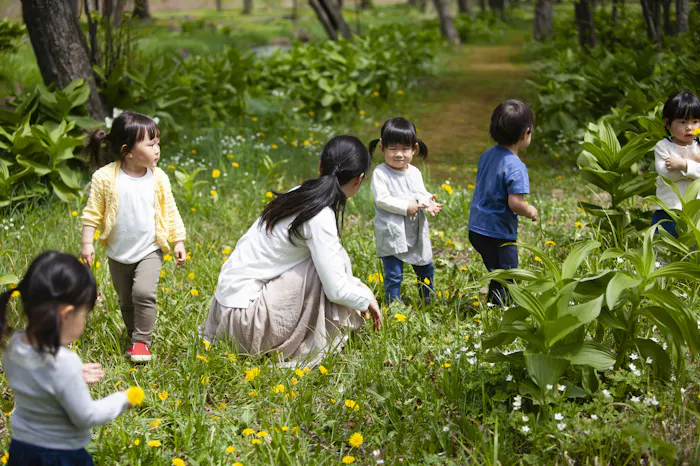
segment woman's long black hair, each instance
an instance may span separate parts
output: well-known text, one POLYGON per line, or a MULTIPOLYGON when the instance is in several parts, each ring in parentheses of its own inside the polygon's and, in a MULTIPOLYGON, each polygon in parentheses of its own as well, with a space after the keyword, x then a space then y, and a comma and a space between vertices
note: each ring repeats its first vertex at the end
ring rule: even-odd
MULTIPOLYGON (((60 316, 59 312, 61 305, 72 305, 77 309, 85 307, 90 310, 94 307, 97 296, 97 289, 94 277, 87 266, 83 264, 74 256, 54 251, 46 251, 34 259, 22 280, 17 287, 28 322, 26 333, 39 352, 55 355, 60 347, 60 316)), ((12 294, 16 290, 8 290, 0 295, 0 339, 7 329, 7 307, 12 294)))
POLYGON ((371 165, 371 156, 362 142, 354 136, 335 136, 325 146, 321 154, 320 177, 306 181, 298 188, 286 193, 280 194, 267 205, 260 216, 261 224, 269 234, 279 221, 287 217, 296 216, 288 228, 289 237, 292 242, 295 238, 304 239, 301 232, 302 225, 315 216, 324 208, 331 207, 335 213, 337 223, 340 218, 339 232, 342 230, 344 208, 347 200, 341 186, 362 175, 366 175, 371 165))
POLYGON ((387 147, 393 144, 407 145, 413 148, 417 143, 419 147, 417 156, 426 159, 428 156, 428 148, 423 142, 417 138, 417 131, 415 125, 407 119, 400 117, 396 117, 386 121, 381 129, 381 139, 376 139, 370 142, 369 147, 370 154, 373 154, 379 142, 381 142, 383 147, 387 147))

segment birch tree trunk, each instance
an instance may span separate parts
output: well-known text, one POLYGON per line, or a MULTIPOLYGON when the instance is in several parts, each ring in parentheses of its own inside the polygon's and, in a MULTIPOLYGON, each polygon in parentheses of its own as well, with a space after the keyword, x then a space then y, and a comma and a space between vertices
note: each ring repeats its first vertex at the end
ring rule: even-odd
POLYGON ((689 14, 689 5, 688 0, 676 0, 676 34, 679 35, 688 32, 689 14))
POLYGON ((553 31, 553 7, 552 0, 537 0, 535 7, 534 26, 534 31, 533 35, 534 39, 542 41, 550 38, 553 31))
POLYGON ((454 26, 452 15, 449 11, 449 4, 448 0, 433 0, 434 5, 439 17, 442 35, 448 40, 459 46, 460 44, 460 40, 459 35, 454 26))

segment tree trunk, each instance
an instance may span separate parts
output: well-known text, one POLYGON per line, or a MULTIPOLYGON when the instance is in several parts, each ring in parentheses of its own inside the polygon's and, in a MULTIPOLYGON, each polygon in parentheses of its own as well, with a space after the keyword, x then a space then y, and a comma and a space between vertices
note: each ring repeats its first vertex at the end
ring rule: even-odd
POLYGON ((364 10, 371 9, 373 6, 372 0, 361 0, 360 3, 360 8, 364 10))
POLYGON ((222 0, 216 0, 216 9, 219 13, 220 12, 223 10, 222 4, 222 0))
POLYGON ((134 3, 133 17, 140 19, 151 19, 149 7, 148 0, 135 0, 134 3))
POLYGON ((322 24, 328 35, 331 40, 338 40, 338 33, 348 40, 352 35, 349 27, 343 17, 339 4, 334 0, 309 0, 310 5, 314 10, 319 20, 322 24))
POLYGON ((647 27, 647 33, 649 38, 657 44, 657 48, 661 50, 663 46, 661 34, 658 2, 654 0, 641 0, 643 14, 647 27))
POLYGON ((106 18, 112 18, 115 9, 114 0, 104 0, 103 5, 102 12, 102 16, 106 18))
POLYGON ((676 0, 676 34, 679 35, 688 32, 689 14, 689 9, 688 0, 676 0))
POLYGON ((292 0, 292 5, 291 22, 296 23, 298 16, 299 4, 299 0, 292 0))
POLYGON ((253 9, 253 0, 243 0, 243 5, 244 5, 243 9, 243 13, 244 15, 248 15, 252 13, 253 9))
POLYGON ((552 0, 537 0, 535 7, 534 28, 533 36, 535 40, 545 41, 551 37, 553 30, 553 7, 552 0))
POLYGON ((663 0, 662 4, 663 14, 664 30, 664 34, 668 36, 672 36, 674 34, 673 27, 671 19, 671 0, 663 0))
POLYGON ((505 5, 505 1, 503 0, 489 0, 489 5, 492 10, 497 12, 499 16, 503 19, 504 17, 505 5))
POLYGON ((460 14, 465 14, 471 16, 469 17, 473 17, 473 12, 471 2, 471 0, 458 0, 458 10, 460 14))
POLYGON ((612 7, 611 20, 613 28, 615 28, 617 24, 618 10, 617 6, 619 0, 612 0, 612 7))
POLYGON ((80 9, 80 0, 69 0, 69 4, 72 11, 76 17, 79 17, 81 12, 80 9))
POLYGON ((593 19, 593 9, 590 0, 578 0, 575 4, 575 17, 578 29, 580 47, 587 48, 594 48, 596 44, 595 29, 595 25, 593 19))
POLYGON ((117 0, 114 13, 113 22, 116 29, 120 26, 126 5, 126 0, 117 0))
POLYGON ((454 26, 453 19, 449 9, 449 4, 448 0, 434 0, 433 2, 439 17, 442 35, 446 39, 458 46, 460 45, 460 40, 459 35, 454 26))
POLYGON ((60 88, 64 88, 74 80, 81 78, 88 82, 90 89, 90 96, 87 103, 90 114, 93 118, 103 120, 106 114, 102 101, 100 100, 86 46, 78 21, 69 3, 63 0, 22 0, 22 14, 37 60, 38 65, 44 82, 48 85, 54 83, 60 88))
POLYGON ((484 13, 486 10, 486 0, 479 0, 479 4, 481 12, 482 13, 484 13))
POLYGON ((321 2, 323 0, 309 0, 311 6, 314 10, 317 16, 328 36, 332 40, 337 40, 338 38, 337 32, 330 18, 326 13, 325 9, 322 7, 321 2))

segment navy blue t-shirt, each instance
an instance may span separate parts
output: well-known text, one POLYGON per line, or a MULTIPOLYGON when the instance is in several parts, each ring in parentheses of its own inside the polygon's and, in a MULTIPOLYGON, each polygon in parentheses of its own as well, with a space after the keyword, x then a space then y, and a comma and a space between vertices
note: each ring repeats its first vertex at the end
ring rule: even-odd
POLYGON ((497 144, 483 153, 478 161, 477 177, 474 194, 470 209, 468 229, 473 232, 489 237, 513 241, 517 240, 518 217, 510 208, 508 204, 508 194, 529 194, 529 179, 526 165, 512 152, 497 144))

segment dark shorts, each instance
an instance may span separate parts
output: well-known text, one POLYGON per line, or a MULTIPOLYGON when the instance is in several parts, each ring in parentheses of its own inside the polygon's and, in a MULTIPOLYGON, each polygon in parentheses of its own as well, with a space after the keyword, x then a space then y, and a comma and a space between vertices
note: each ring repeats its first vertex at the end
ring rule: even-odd
POLYGON ((85 449, 67 450, 50 449, 30 444, 13 439, 10 444, 8 466, 95 466, 91 456, 85 449))

